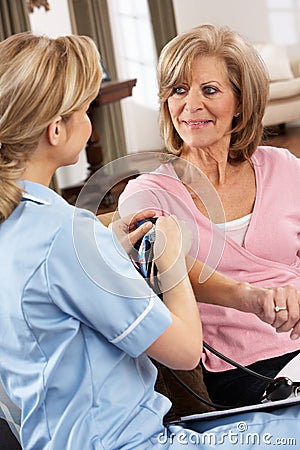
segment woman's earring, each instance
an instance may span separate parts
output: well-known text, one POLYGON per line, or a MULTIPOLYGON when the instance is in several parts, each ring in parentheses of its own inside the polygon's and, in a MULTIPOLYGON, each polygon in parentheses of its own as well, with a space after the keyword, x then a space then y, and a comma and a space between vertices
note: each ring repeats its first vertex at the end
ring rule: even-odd
POLYGON ((233 116, 236 118, 238 118, 240 116, 240 112, 238 112, 233 116))

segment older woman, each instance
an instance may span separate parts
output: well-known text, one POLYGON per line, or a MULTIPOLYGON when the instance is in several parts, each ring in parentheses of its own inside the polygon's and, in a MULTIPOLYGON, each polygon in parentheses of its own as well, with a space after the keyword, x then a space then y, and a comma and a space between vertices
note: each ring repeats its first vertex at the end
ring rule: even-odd
MULTIPOLYGON (((174 214, 188 222, 194 236, 193 255, 197 260, 190 273, 203 321, 204 340, 219 351, 262 374, 273 377, 291 359, 299 352, 299 329, 300 247, 299 237, 300 229, 300 162, 287 150, 260 146, 263 130, 262 121, 268 94, 268 77, 265 67, 252 45, 240 35, 224 27, 219 28, 212 25, 202 25, 176 37, 166 45, 161 54, 158 66, 161 132, 166 146, 166 161, 154 172, 142 175, 129 183, 120 199, 120 213, 124 214, 145 208, 155 209, 158 215, 174 214), (200 260, 238 283, 234 286, 226 279, 224 292, 214 290, 214 277, 203 276, 203 266, 200 260), (266 292, 257 288, 270 288, 266 292), (253 288, 257 290, 253 298, 253 288)), ((219 403, 236 405, 258 402, 266 383, 233 367, 207 351, 203 357, 205 379, 211 398, 219 403)))

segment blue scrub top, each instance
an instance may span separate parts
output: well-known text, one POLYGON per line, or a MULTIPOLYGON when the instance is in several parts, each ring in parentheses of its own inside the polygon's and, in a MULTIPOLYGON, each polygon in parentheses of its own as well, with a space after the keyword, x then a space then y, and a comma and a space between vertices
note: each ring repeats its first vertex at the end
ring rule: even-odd
POLYGON ((156 370, 144 351, 161 335, 171 322, 169 311, 150 289, 135 269, 114 235, 98 221, 92 213, 72 207, 53 191, 42 185, 24 181, 24 198, 8 219, 0 225, 0 366, 1 380, 13 402, 22 410, 21 442, 24 449, 37 450, 45 449, 66 450, 156 448, 157 434, 163 431, 162 419, 170 406, 169 400, 154 391, 156 370))

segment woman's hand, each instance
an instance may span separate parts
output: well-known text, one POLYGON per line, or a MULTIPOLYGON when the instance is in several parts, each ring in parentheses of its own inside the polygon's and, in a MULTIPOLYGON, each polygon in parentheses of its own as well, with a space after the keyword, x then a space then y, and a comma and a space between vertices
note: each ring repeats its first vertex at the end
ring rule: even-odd
POLYGON ((251 312, 257 315, 260 319, 274 327, 277 332, 286 332, 291 331, 290 336, 293 340, 297 339, 300 335, 300 293, 295 287, 288 285, 275 288, 265 289, 252 286, 247 283, 240 283, 237 289, 237 295, 243 297, 243 305, 242 310, 246 312, 251 312))
POLYGON ((145 235, 154 225, 149 221, 145 222, 141 226, 137 227, 137 222, 145 219, 150 218, 155 216, 155 211, 151 210, 147 210, 142 212, 126 216, 122 218, 112 222, 109 227, 116 235, 118 239, 128 255, 132 254, 134 251, 134 247, 135 243, 145 235))
POLYGON ((189 275, 196 297, 197 301, 236 309, 240 311, 256 314, 261 320, 269 324, 275 328, 277 332, 290 332, 291 339, 297 339, 300 335, 300 292, 295 287, 288 285, 275 288, 264 288, 256 287, 245 282, 237 282, 215 271, 207 278, 205 282, 200 282, 202 270, 206 267, 201 261, 190 258, 189 265, 189 275))

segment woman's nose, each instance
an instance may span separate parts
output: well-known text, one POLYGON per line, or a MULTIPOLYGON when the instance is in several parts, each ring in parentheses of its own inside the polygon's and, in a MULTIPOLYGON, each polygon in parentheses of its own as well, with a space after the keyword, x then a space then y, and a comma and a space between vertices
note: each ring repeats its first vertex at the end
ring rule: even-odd
POLYGON ((203 104, 203 98, 201 92, 191 89, 190 89, 186 97, 185 110, 191 112, 196 111, 200 109, 203 109, 204 105, 203 104))

